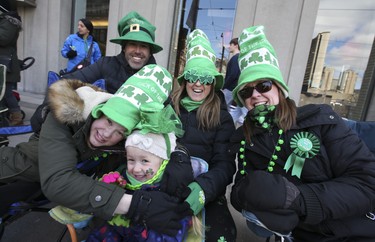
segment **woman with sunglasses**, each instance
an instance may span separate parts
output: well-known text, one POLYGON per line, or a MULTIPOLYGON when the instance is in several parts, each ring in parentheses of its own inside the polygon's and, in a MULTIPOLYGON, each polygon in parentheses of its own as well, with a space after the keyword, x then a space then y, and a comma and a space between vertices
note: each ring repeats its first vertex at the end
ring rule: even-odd
POLYGON ((244 29, 239 40, 241 52, 239 58, 241 73, 237 87, 233 91, 234 99, 249 110, 243 126, 237 130, 231 139, 233 143, 232 152, 238 152, 238 168, 231 194, 231 203, 246 218, 248 227, 256 234, 262 237, 270 237, 274 234, 288 241, 325 241, 374 241, 375 237, 374 227, 375 181, 375 158, 363 142, 328 105, 316 105, 312 104, 297 108, 294 101, 288 97, 288 88, 283 80, 274 49, 265 37, 263 25, 244 29))
POLYGON ((232 117, 226 109, 225 103, 221 101, 217 93, 223 85, 223 75, 218 72, 214 64, 216 57, 206 35, 203 31, 197 29, 189 34, 187 41, 186 63, 183 74, 177 78, 180 85, 171 96, 175 111, 179 116, 185 131, 184 136, 176 140, 186 147, 191 155, 206 160, 209 166, 208 172, 197 176, 184 192, 185 204, 189 206, 194 215, 198 214, 204 207, 205 211, 205 228, 205 241, 236 241, 236 228, 225 198, 226 188, 232 181, 235 170, 235 156, 228 153, 229 140, 235 129, 232 117))

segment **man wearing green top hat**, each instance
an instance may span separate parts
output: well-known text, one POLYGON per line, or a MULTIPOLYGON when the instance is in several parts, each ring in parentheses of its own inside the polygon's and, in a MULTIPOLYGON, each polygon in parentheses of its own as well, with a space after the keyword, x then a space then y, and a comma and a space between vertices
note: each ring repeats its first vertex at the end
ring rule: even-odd
POLYGON ((112 42, 122 46, 122 51, 116 56, 107 56, 102 58, 95 63, 87 67, 70 74, 64 75, 63 78, 72 79, 78 79, 84 82, 92 83, 100 79, 104 79, 106 82, 106 88, 108 92, 115 93, 126 80, 147 64, 155 64, 156 61, 153 55, 161 51, 163 48, 155 43, 155 33, 156 27, 138 13, 133 10, 121 19, 118 24, 118 29, 119 37, 109 40, 112 42))

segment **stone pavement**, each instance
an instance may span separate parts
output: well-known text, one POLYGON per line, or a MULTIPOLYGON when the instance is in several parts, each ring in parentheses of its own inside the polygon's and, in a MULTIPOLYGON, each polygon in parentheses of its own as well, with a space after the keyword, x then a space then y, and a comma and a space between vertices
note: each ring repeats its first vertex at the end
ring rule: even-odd
MULTIPOLYGON (((1 242, 11 242, 15 241, 32 242, 45 242, 58 241, 65 227, 54 220, 45 212, 37 212, 33 211, 6 226, 4 234, 1 242)), ((255 236, 246 226, 245 222, 241 214, 232 208, 233 207, 229 204, 230 209, 236 223, 238 235, 236 242, 263 242, 267 239, 255 236)), ((37 106, 43 102, 44 95, 36 94, 25 92, 20 92, 21 99, 20 104, 22 109, 26 113, 25 124, 29 124, 29 120, 37 106)), ((21 135, 9 136, 10 143, 9 146, 14 146, 19 143, 25 141, 29 138, 30 134, 25 134, 21 135)), ((88 229, 84 230, 78 230, 78 238, 83 240, 88 232, 88 229)), ((71 241, 67 232, 61 241, 71 241)), ((45 207, 49 208, 55 205, 53 204, 47 204, 45 207)), ((228 186, 227 195, 229 194, 230 186, 228 186)))

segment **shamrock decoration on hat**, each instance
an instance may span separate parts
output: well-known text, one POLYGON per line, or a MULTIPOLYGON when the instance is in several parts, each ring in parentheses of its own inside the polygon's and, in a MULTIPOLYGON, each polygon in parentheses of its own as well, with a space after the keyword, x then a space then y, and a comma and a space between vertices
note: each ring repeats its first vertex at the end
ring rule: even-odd
POLYGON ((277 57, 274 48, 267 39, 264 30, 264 26, 255 26, 244 29, 239 38, 240 53, 238 59, 241 72, 238 82, 238 84, 233 91, 233 98, 240 106, 244 106, 244 100, 242 100, 238 93, 246 84, 262 79, 271 79, 282 91, 285 97, 288 97, 288 88, 283 79, 282 74, 279 68, 277 57))
POLYGON ((172 78, 170 73, 164 68, 155 64, 151 64, 145 66, 135 74, 129 78, 105 104, 100 104, 93 109, 91 114, 95 118, 99 118, 101 114, 105 114, 109 118, 126 128, 126 135, 130 134, 140 121, 141 121, 140 110, 141 105, 151 102, 156 102, 162 104, 167 100, 172 88, 172 78))
POLYGON ((216 58, 215 52, 212 48, 208 38, 204 32, 200 29, 196 29, 188 35, 187 42, 186 64, 184 70, 183 74, 178 77, 178 82, 181 84, 184 79, 194 83, 198 80, 203 84, 215 84, 215 90, 220 90, 223 85, 223 75, 217 71, 215 64, 216 58))
POLYGON ((120 37, 109 40, 111 42, 122 45, 124 41, 134 41, 146 43, 150 45, 152 53, 156 53, 160 52, 163 48, 155 43, 155 33, 156 27, 153 25, 138 13, 134 11, 132 11, 125 16, 119 21, 118 26, 118 32, 120 37))

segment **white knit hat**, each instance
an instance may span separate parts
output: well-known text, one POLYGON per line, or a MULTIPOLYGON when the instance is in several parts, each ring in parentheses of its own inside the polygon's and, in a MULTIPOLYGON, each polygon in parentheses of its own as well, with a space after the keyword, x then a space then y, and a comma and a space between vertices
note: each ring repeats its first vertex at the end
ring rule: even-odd
POLYGON ((125 148, 130 146, 131 147, 135 147, 145 151, 153 154, 165 160, 169 160, 171 152, 175 150, 176 144, 176 137, 174 133, 163 134, 149 133, 145 134, 141 134, 139 130, 135 130, 126 138, 125 148), (167 136, 168 140, 165 139, 167 136), (169 143, 169 148, 168 146, 169 143))
POLYGON ((83 118, 85 121, 89 115, 93 109, 93 108, 102 103, 104 103, 110 98, 114 95, 109 93, 104 92, 96 91, 92 88, 88 86, 83 86, 75 90, 76 92, 79 96, 84 102, 84 109, 82 113, 83 118))

